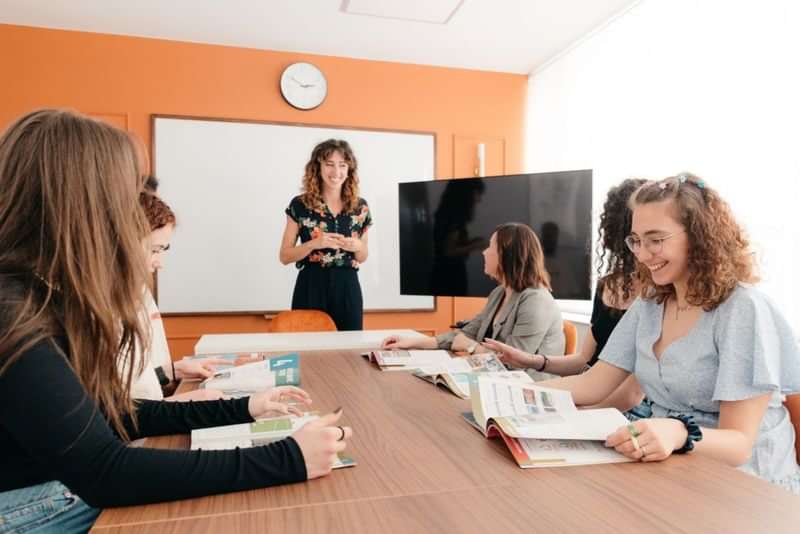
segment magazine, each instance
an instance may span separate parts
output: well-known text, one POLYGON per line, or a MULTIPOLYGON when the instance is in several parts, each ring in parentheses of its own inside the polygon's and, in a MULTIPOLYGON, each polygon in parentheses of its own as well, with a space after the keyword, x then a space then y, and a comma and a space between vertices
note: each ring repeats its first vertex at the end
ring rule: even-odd
POLYGON ((487 437, 500 437, 506 444, 520 467, 524 468, 612 463, 633 461, 611 448, 603 446, 606 437, 628 422, 621 412, 613 408, 578 410, 568 391, 546 388, 514 381, 494 379, 491 374, 476 374, 470 382, 472 413, 462 415, 465 420, 487 437))
POLYGON ((218 371, 215 375, 205 380, 200 384, 200 388, 220 390, 227 395, 234 397, 247 396, 276 386, 289 385, 299 386, 300 382, 299 354, 294 353, 284 355, 272 356, 262 360, 231 367, 218 371))
POLYGON ((209 354, 186 356, 183 357, 184 360, 201 360, 218 359, 230 362, 226 364, 218 364, 214 366, 216 370, 220 370, 265 360, 277 356, 262 352, 242 352, 240 353, 231 353, 209 354))
POLYGON ((470 377, 475 373, 492 373, 493 378, 508 380, 515 380, 530 383, 534 382, 525 371, 508 371, 494 353, 482 353, 463 357, 453 358, 444 365, 431 367, 424 367, 414 372, 414 376, 420 378, 436 385, 441 385, 460 398, 466 399, 470 397, 470 377))
MULTIPOLYGON (((307 423, 320 417, 318 412, 308 412, 301 416, 289 415, 263 419, 250 423, 230 425, 192 430, 191 435, 191 449, 216 450, 221 450, 252 447, 264 445, 286 438, 298 430, 307 423)), ((350 457, 340 453, 333 469, 355 466, 356 462, 350 457)))
POLYGON ((415 371, 420 368, 446 366, 453 358, 448 351, 438 350, 389 350, 373 351, 363 354, 369 361, 377 364, 382 370, 401 371, 415 371))

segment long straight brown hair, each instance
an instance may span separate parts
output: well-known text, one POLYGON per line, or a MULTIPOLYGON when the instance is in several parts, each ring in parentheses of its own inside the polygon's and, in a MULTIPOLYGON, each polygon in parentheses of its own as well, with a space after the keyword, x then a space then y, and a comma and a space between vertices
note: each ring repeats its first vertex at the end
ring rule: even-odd
POLYGON ((66 358, 91 399, 104 411, 109 421, 121 436, 128 437, 122 422, 126 413, 134 414, 129 392, 134 373, 141 373, 142 364, 135 355, 148 349, 148 334, 140 319, 143 291, 148 281, 141 238, 148 230, 137 200, 141 182, 136 146, 128 134, 108 124, 68 111, 40 110, 17 119, 0 138, 0 297, 0 374, 37 343, 48 342, 66 358))

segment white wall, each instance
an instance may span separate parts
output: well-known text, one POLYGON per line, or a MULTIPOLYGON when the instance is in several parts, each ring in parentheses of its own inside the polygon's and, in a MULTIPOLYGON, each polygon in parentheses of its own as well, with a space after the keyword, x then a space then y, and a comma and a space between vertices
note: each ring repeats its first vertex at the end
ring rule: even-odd
POLYGON ((760 257, 764 290, 775 300, 800 334, 800 105, 800 54, 800 2, 787 0, 644 0, 560 57, 530 75, 527 118, 526 173, 581 168, 594 168, 595 221, 607 188, 629 175, 658 179, 685 170, 697 173, 723 194, 748 230, 760 257))

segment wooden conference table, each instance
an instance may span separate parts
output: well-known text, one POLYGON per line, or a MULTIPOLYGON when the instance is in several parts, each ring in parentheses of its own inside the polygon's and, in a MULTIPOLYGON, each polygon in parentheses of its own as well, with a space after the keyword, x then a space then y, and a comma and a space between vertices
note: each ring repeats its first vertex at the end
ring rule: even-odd
MULTIPOLYGON (((350 532, 364 533, 431 532, 463 533, 468 532, 704 532, 797 532, 800 527, 800 499, 767 483, 716 462, 693 455, 675 456, 664 462, 521 470, 499 440, 487 440, 461 420, 460 413, 468 409, 469 403, 403 372, 382 372, 367 362, 356 349, 301 353, 301 383, 313 396, 315 408, 324 412, 343 406, 343 423, 355 428, 347 450, 359 465, 304 483, 160 504, 104 510, 92 531, 97 533, 350 532)), ((188 435, 149 439, 147 446, 188 448, 188 435)))

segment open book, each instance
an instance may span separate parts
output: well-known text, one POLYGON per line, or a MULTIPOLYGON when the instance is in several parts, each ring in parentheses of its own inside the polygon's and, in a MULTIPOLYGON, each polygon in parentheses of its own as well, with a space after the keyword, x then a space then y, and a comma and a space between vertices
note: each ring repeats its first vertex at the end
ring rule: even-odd
MULTIPOLYGON (((318 412, 307 412, 301 417, 290 415, 263 419, 250 423, 230 425, 192 430, 191 435, 191 449, 219 450, 254 447, 264 445, 286 438, 298 430, 307 423, 320 417, 318 412)), ((351 458, 341 454, 334 465, 334 469, 353 466, 357 463, 351 458)))
POLYGON ((431 367, 441 367, 447 365, 448 362, 453 359, 447 351, 438 349, 436 350, 389 350, 373 351, 363 354, 371 362, 376 363, 382 370, 401 371, 415 371, 420 368, 431 367))
POLYGON ((231 367, 220 371, 200 384, 200 388, 220 390, 227 395, 235 397, 247 396, 260 391, 276 386, 300 384, 300 377, 299 354, 293 353, 285 355, 273 356, 262 360, 231 367))
POLYGON ((438 366, 423 367, 414 372, 415 376, 434 384, 443 386, 460 398, 466 399, 470 397, 470 378, 473 373, 492 373, 493 378, 515 380, 530 383, 534 382, 525 371, 507 371, 504 365, 494 353, 482 353, 463 357, 455 357, 443 364, 438 366))
POLYGON ((241 353, 227 353, 184 356, 183 360, 199 360, 218 359, 225 360, 230 363, 223 365, 215 365, 215 370, 220 370, 265 360, 276 356, 261 352, 243 352, 241 353))
POLYGON ((621 412, 613 408, 578 410, 574 404, 570 393, 562 390, 550 389, 508 380, 498 380, 487 374, 476 374, 470 383, 472 414, 463 414, 465 420, 488 437, 501 437, 507 445, 519 466, 525 468, 595 464, 634 461, 603 445, 606 437, 628 422, 621 412))

